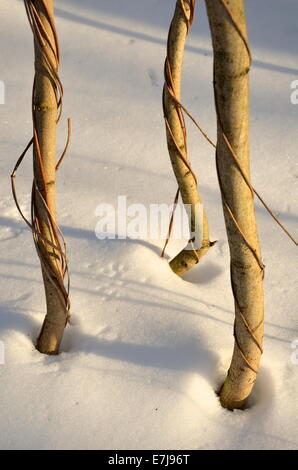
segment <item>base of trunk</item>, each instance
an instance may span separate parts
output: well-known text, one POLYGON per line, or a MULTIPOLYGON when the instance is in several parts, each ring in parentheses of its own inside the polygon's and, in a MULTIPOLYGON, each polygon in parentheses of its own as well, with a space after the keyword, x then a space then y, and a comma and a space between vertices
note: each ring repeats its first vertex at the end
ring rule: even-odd
POLYGON ((245 405, 249 394, 243 398, 239 394, 239 386, 238 388, 232 385, 228 376, 221 389, 219 394, 221 406, 233 412, 234 409, 243 410, 245 409, 245 405))
POLYGON ((63 335, 65 327, 65 323, 61 324, 55 324, 46 317, 43 324, 40 334, 37 340, 36 348, 40 353, 50 355, 55 355, 59 354, 59 350, 63 335))

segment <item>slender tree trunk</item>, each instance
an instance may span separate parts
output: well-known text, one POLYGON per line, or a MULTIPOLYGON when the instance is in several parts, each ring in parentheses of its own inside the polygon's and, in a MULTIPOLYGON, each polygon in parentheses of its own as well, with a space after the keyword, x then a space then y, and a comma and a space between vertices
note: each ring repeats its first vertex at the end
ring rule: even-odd
POLYGON ((37 343, 37 349, 41 352, 47 354, 57 354, 62 338, 68 315, 68 299, 63 286, 63 270, 60 257, 56 223, 56 127, 58 115, 57 88, 57 78, 54 74, 58 73, 59 55, 57 40, 54 31, 54 0, 35 0, 30 1, 41 23, 38 29, 42 32, 44 48, 40 48, 40 38, 35 35, 35 72, 33 98, 34 146, 33 150, 34 168, 33 202, 34 207, 33 222, 42 236, 35 240, 37 249, 41 262, 47 306, 47 313, 37 343))
POLYGON ((263 330, 263 279, 264 267, 262 263, 256 224, 252 191, 250 187, 248 109, 249 98, 248 75, 250 64, 250 54, 248 49, 246 23, 243 0, 206 0, 207 9, 212 37, 214 53, 214 89, 218 123, 217 168, 231 257, 231 280, 235 304, 235 325, 234 329, 235 343, 232 361, 227 377, 220 393, 220 399, 223 406, 229 409, 242 408, 251 392, 256 379, 262 350, 263 330))
MULTIPOLYGON (((198 190, 196 178, 190 167, 187 152, 186 133, 182 109, 179 105, 181 90, 181 82, 183 63, 183 58, 186 38, 193 19, 195 4, 195 0, 177 0, 174 16, 170 28, 168 39, 167 59, 165 65, 165 82, 163 97, 164 114, 166 123, 167 143, 171 161, 181 194, 183 204, 191 208, 190 213, 190 232, 197 234, 198 222, 196 216, 198 213, 198 206, 201 202, 200 196, 198 190)), ((196 249, 184 249, 170 262, 170 266, 175 273, 181 276, 195 265, 208 250, 210 246, 208 223, 205 211, 203 211, 203 217, 202 242, 196 247, 198 241, 194 239, 194 245, 196 249)))

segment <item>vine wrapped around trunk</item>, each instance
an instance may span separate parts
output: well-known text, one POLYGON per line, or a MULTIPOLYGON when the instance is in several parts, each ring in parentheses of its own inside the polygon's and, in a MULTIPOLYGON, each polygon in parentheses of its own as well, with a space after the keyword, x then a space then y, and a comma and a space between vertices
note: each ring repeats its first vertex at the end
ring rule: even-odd
POLYGON ((170 266, 175 273, 181 276, 199 262, 202 256, 206 254, 212 244, 209 239, 208 222, 204 208, 201 222, 204 227, 198 227, 198 206, 201 202, 200 196, 198 190, 196 177, 191 168, 187 153, 186 131, 183 113, 183 108, 180 103, 182 69, 183 67, 183 58, 186 38, 193 21, 195 6, 195 0, 177 0, 176 6, 173 18, 170 26, 167 45, 167 57, 165 63, 165 84, 163 94, 163 107, 166 126, 167 144, 172 165, 179 187, 175 200, 175 204, 178 201, 179 193, 181 193, 183 204, 190 208, 189 220, 190 232, 195 235, 187 247, 171 260, 170 266), (198 236, 198 230, 202 235, 201 240, 194 239, 198 236))
POLYGON ((35 73, 32 98, 33 132, 33 137, 26 149, 18 161, 12 175, 12 185, 14 197, 18 208, 22 216, 32 230, 35 245, 41 264, 46 298, 47 312, 37 343, 37 349, 41 352, 47 354, 57 354, 69 315, 69 286, 65 287, 64 278, 68 273, 64 239, 56 222, 56 172, 66 152, 66 147, 58 163, 56 165, 56 126, 61 114, 63 90, 58 74, 59 64, 59 46, 54 21, 54 0, 24 0, 26 10, 34 38, 35 62, 35 73), (33 163, 34 177, 32 191, 31 214, 31 223, 26 220, 22 213, 16 196, 15 181, 16 171, 22 160, 33 143, 33 163))
POLYGON ((220 392, 220 399, 223 406, 229 409, 242 408, 251 392, 257 376, 261 356, 264 325, 263 285, 264 267, 262 262, 256 224, 253 196, 253 189, 250 182, 248 121, 249 115, 249 85, 248 76, 251 60, 248 44, 243 0, 206 0, 207 9, 212 37, 214 53, 214 91, 217 116, 218 138, 216 153, 217 169, 231 258, 231 281, 235 304, 235 320, 234 331, 235 343, 233 356, 226 380, 220 392))

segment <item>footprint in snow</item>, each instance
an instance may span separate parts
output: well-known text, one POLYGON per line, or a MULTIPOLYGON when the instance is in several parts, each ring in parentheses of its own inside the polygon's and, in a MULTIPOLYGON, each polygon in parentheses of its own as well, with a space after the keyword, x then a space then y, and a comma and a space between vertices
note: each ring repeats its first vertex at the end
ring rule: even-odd
POLYGON ((151 68, 149 68, 148 70, 147 68, 147 73, 150 79, 152 87, 159 87, 159 85, 157 75, 155 71, 151 68))

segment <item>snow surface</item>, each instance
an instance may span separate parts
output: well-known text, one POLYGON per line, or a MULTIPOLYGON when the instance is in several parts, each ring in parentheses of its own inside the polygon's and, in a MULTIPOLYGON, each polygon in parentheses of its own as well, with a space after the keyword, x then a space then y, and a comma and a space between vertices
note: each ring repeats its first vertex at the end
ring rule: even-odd
MULTIPOLYGON (((100 202, 115 203, 118 195, 127 195, 129 203, 172 203, 176 188, 166 148, 161 103, 166 36, 175 0, 56 0, 57 23, 62 53, 61 76, 65 89, 65 111, 59 131, 59 149, 63 148, 66 132, 66 116, 72 116, 73 130, 71 149, 59 172, 58 197, 59 221, 68 242, 72 286, 71 293, 73 316, 58 357, 46 357, 39 354, 33 345, 45 313, 44 298, 40 269, 30 233, 20 219, 11 197, 9 176, 16 160, 31 136, 30 102, 33 73, 32 37, 21 0, 1 0, 1 78, 6 86, 6 104, 1 106, 1 198, 0 202, 1 276, 0 339, 5 344, 6 364, 0 366, 1 381, 0 448, 8 449, 298 449, 298 365, 291 363, 291 342, 298 338, 297 313, 297 266, 295 248, 256 201, 256 209, 266 273, 266 337, 262 366, 249 409, 232 413, 221 408, 215 392, 224 378, 232 352, 233 301, 229 281, 229 257, 214 161, 214 152, 189 122, 189 153, 198 177, 210 224, 211 238, 220 240, 199 265, 182 280, 175 276, 160 256, 161 240, 97 240, 94 233, 96 222, 95 209, 100 202)), ((298 5, 296 0, 249 0, 246 5, 254 64, 251 76, 251 151, 253 182, 290 230, 297 233, 298 172, 297 163, 297 107, 290 103, 290 83, 297 78, 298 5)), ((216 135, 212 88, 212 54, 205 9, 202 0, 198 2, 195 23, 187 44, 183 88, 183 100, 212 137, 216 135)), ((29 154, 18 174, 18 186, 22 206, 28 214, 32 163, 29 154)), ((182 245, 172 240, 167 251, 167 256, 173 256, 182 245)))

